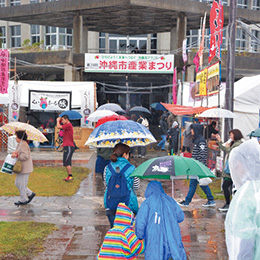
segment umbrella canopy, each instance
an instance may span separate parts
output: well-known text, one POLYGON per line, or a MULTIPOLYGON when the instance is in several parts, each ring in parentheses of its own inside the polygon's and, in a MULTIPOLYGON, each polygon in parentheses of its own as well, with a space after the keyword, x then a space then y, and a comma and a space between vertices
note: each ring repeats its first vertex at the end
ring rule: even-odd
POLYGON ((132 108, 128 111, 131 113, 135 113, 133 112, 138 113, 146 113, 150 115, 151 115, 151 113, 147 108, 140 106, 136 106, 132 108))
POLYGON ((198 176, 199 178, 212 177, 216 177, 205 165, 198 161, 191 158, 184 157, 180 156, 165 156, 163 157, 159 157, 151 159, 146 161, 136 168, 134 172, 131 175, 131 177, 148 178, 168 179, 175 178, 177 179, 188 178, 191 176, 198 176))
POLYGON ((85 145, 92 146, 99 148, 105 147, 110 148, 114 147, 118 143, 123 143, 131 147, 138 146, 145 146, 151 143, 155 143, 156 141, 152 134, 147 128, 140 124, 131 120, 120 120, 116 121, 110 121, 105 123, 94 129, 94 130, 89 137, 85 145))
POLYGON ((95 112, 91 113, 87 119, 87 120, 91 121, 96 122, 103 117, 107 116, 116 115, 118 115, 114 112, 109 110, 96 110, 95 112))
POLYGON ((125 114, 126 113, 118 104, 114 103, 108 103, 106 104, 102 105, 96 109, 99 110, 109 110, 114 112, 123 113, 125 114))
POLYGON ((214 109, 209 109, 203 112, 199 115, 199 117, 212 118, 236 118, 236 115, 232 112, 226 109, 218 108, 212 108, 214 109))
POLYGON ((31 125, 26 123, 18 122, 10 122, 12 123, 8 123, 2 126, 3 131, 4 130, 10 134, 14 135, 16 131, 21 130, 26 131, 27 137, 28 135, 28 140, 32 140, 40 142, 44 142, 48 141, 46 137, 44 136, 42 132, 31 125))
POLYGON ((151 105, 151 109, 152 108, 156 110, 167 111, 167 109, 160 103, 152 103, 151 105))
POLYGON ((100 119, 98 121, 96 125, 97 128, 98 126, 109 121, 125 120, 129 120, 125 117, 120 115, 110 115, 112 116, 107 116, 103 117, 100 119))
POLYGON ((258 128, 256 129, 249 134, 247 135, 251 138, 252 137, 260 137, 260 128, 258 128))
POLYGON ((60 114, 59 117, 61 117, 65 115, 67 115, 69 118, 69 120, 78 120, 82 118, 82 116, 79 112, 71 110, 67 110, 69 111, 65 111, 60 114))

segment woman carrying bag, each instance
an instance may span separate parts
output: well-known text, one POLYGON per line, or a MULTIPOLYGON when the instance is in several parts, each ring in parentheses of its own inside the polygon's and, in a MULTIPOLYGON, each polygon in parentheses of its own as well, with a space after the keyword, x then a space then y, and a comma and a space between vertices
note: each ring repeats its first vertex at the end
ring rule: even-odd
POLYGON ((219 134, 216 135, 216 136, 218 143, 220 149, 226 153, 225 159, 224 162, 224 168, 222 174, 224 181, 222 187, 223 189, 226 202, 224 206, 221 208, 219 208, 219 211, 228 211, 230 202, 230 188, 232 189, 233 182, 230 175, 229 166, 228 161, 231 150, 239 146, 242 142, 243 135, 242 135, 241 131, 237 129, 234 129, 229 132, 230 139, 227 141, 226 145, 224 145, 219 134))
POLYGON ((16 149, 17 150, 12 153, 12 158, 17 158, 17 160, 21 162, 21 169, 20 173, 17 173, 16 176, 15 184, 18 189, 20 193, 20 199, 19 201, 14 203, 16 206, 25 205, 31 202, 31 201, 34 197, 36 194, 33 192, 27 187, 30 173, 33 172, 33 164, 30 150, 29 146, 27 142, 27 135, 25 131, 19 130, 20 131, 16 131, 16 140, 18 144, 16 149))

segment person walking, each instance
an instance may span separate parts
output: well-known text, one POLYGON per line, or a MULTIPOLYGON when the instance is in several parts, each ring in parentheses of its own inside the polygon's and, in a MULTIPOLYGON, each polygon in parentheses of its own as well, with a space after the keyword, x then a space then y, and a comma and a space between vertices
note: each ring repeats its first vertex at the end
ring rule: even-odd
POLYGON ((113 152, 113 148, 97 148, 97 157, 95 167, 95 173, 97 173, 101 174, 102 178, 103 181, 104 179, 103 174, 104 176, 104 170, 106 166, 110 163, 110 158, 113 152))
POLYGON ((75 150, 75 145, 73 137, 73 127, 69 120, 69 116, 65 115, 61 117, 58 117, 56 121, 57 123, 57 127, 58 129, 62 129, 64 131, 63 138, 63 165, 66 169, 68 174, 67 178, 63 179, 65 181, 72 181, 74 178, 72 174, 72 156, 75 150))
MULTIPOLYGON (((143 118, 141 114, 140 114, 138 119, 137 122, 141 124, 147 128, 148 130, 149 128, 149 120, 148 122, 147 118, 143 118)), ((139 157, 145 158, 146 152, 146 146, 141 147, 140 145, 138 148, 138 157, 141 158, 139 157)))
POLYGON ((230 204, 230 206, 225 219, 225 235, 228 254, 230 260, 256 260, 260 259, 260 232, 259 234, 260 226, 260 178, 260 173, 259 169, 260 161, 260 146, 256 139, 254 138, 239 145, 239 147, 232 149, 229 158, 229 164, 231 177, 237 190, 230 204))
POLYGON ((192 140, 193 140, 191 132, 191 124, 193 123, 185 121, 185 126, 185 131, 184 129, 182 136, 183 134, 183 143, 182 152, 185 152, 186 151, 190 153, 191 152, 192 144, 193 146, 192 140))
POLYGON ((222 173, 223 181, 224 179, 222 186, 224 193, 225 199, 225 203, 223 207, 219 208, 219 211, 228 211, 230 203, 230 198, 231 194, 230 190, 232 190, 233 182, 230 175, 229 164, 229 156, 231 151, 235 148, 239 146, 242 142, 243 135, 239 129, 234 129, 229 132, 229 136, 230 138, 226 144, 227 145, 224 145, 219 134, 216 135, 216 136, 218 143, 220 149, 226 153, 224 164, 225 166, 222 173))
POLYGON ((133 214, 129 208, 123 203, 119 203, 117 209, 114 223, 114 227, 107 232, 98 254, 97 259, 98 260, 116 259, 120 260, 124 259, 131 260, 138 259, 138 254, 143 253, 145 249, 145 245, 143 240, 139 240, 134 232, 132 228, 133 214))
POLYGON ((20 130, 15 132, 17 145, 16 151, 13 152, 11 156, 13 158, 17 158, 18 161, 20 161, 22 166, 20 174, 16 174, 15 184, 18 189, 20 193, 20 199, 19 201, 14 203, 16 206, 25 205, 31 202, 34 197, 35 197, 36 193, 33 192, 27 187, 30 173, 33 172, 33 162, 32 160, 30 148, 27 141, 27 135, 25 131, 20 130))
MULTIPOLYGON (((192 158, 199 161, 204 164, 206 165, 207 159, 207 145, 206 141, 203 136, 203 126, 199 124, 192 124, 191 127, 191 132, 193 136, 193 145, 192 158)), ((199 182, 197 178, 195 179, 190 179, 189 190, 185 200, 179 203, 182 206, 188 206, 192 199, 195 193, 197 186, 199 182)), ((216 205, 214 198, 208 185, 204 186, 200 186, 203 191, 206 195, 208 200, 207 203, 206 203, 201 206, 206 207, 212 207, 216 205)))
POLYGON ((165 151, 165 146, 167 135, 168 128, 167 123, 167 114, 163 114, 159 123, 159 131, 162 139, 157 146, 160 150, 160 147, 162 151, 165 151))
POLYGON ((145 259, 154 260, 166 260, 171 259, 186 260, 186 255, 182 240, 179 224, 177 224, 184 220, 184 213, 176 201, 165 193, 160 182, 156 181, 151 181, 148 185, 145 192, 145 200, 141 205, 136 218, 136 234, 138 239, 144 239, 146 247, 145 254, 145 259))
POLYGON ((129 177, 134 170, 135 170, 135 166, 128 162, 129 157, 130 147, 122 143, 119 143, 114 146, 113 152, 110 158, 111 162, 107 165, 104 171, 104 177, 106 189, 104 196, 104 205, 106 210, 106 214, 110 223, 112 229, 115 217, 116 210, 118 203, 123 202, 129 207, 134 214, 137 214, 138 210, 138 204, 137 197, 135 192, 139 187, 140 183, 140 179, 136 177, 129 177), (121 180, 120 184, 115 182, 116 191, 112 185, 118 175, 121 180))
POLYGON ((179 128, 178 123, 177 121, 174 121, 171 127, 168 131, 169 147, 169 151, 170 155, 176 154, 178 153, 178 149, 179 137, 180 132, 179 128))

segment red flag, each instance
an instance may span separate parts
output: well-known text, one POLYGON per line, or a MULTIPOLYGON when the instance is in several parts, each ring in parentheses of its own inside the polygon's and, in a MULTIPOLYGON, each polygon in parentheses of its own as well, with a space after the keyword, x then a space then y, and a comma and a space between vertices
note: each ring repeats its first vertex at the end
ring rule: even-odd
POLYGON ((8 85, 9 75, 8 77, 9 69, 9 51, 4 49, 0 50, 0 72, 1 70, 0 77, 0 92, 1 94, 8 93, 8 85))
POLYGON ((208 61, 210 64, 210 62, 216 55, 220 60, 220 51, 223 35, 222 28, 223 30, 223 6, 220 0, 220 3, 214 0, 211 8, 210 15, 210 34, 211 32, 210 41, 210 48, 208 61))
POLYGON ((174 68, 173 79, 173 86, 172 90, 173 100, 173 104, 177 104, 177 67, 174 68))
POLYGON ((202 33, 202 38, 200 43, 200 47, 198 52, 199 60, 199 66, 201 66, 202 68, 203 62, 203 55, 204 45, 205 31, 206 17, 206 13, 205 11, 204 20, 203 18, 202 33))
POLYGON ((199 65, 200 59, 198 53, 199 52, 197 52, 193 60, 193 62, 196 66, 196 72, 200 71, 199 70, 199 65))

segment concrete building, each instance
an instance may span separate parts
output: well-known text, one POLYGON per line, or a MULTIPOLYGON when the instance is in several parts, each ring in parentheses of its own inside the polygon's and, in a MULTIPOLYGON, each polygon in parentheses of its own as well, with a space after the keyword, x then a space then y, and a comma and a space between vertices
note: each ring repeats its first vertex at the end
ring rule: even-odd
MULTIPOLYGON (((162 86, 171 84, 173 75, 128 74, 108 74, 84 73, 84 53, 130 53, 137 48, 140 53, 162 54, 175 53, 175 64, 178 68, 180 79, 183 65, 181 54, 182 40, 187 37, 189 54, 185 81, 193 81, 195 77, 195 67, 192 61, 199 45, 200 34, 199 30, 201 18, 206 10, 209 17, 210 1, 204 0, 199 1, 181 0, 160 0, 155 2, 151 0, 116 0, 106 1, 62 0, 58 1, 30 0, 0 0, 0 17, 4 21, 0 21, 0 42, 3 48, 9 48, 12 52, 12 57, 16 57, 20 79, 57 80, 89 80, 98 82, 98 100, 100 104, 107 101, 121 103, 124 108, 126 93, 118 90, 117 86, 143 87, 143 91, 130 91, 130 104, 149 106, 152 102, 165 101, 170 102, 169 87, 153 89, 148 87, 155 86, 162 86), (24 53, 22 45, 26 39, 30 39, 30 44, 39 43, 42 50, 53 50, 50 52, 36 52, 24 53), (24 67, 22 61, 32 63, 24 67), (47 65, 53 65, 53 67, 44 67, 47 65)), ((258 41, 252 39, 238 27, 237 36, 236 79, 258 73, 260 68, 258 55, 260 46, 258 41)), ((238 7, 237 16, 256 24, 260 22, 260 2, 256 0, 238 0, 238 7)), ((222 80, 225 81, 225 68, 226 30, 224 34, 222 62, 222 80)), ((223 0, 224 8, 224 27, 228 22, 229 10, 228 5, 230 0, 223 0)), ((255 25, 251 25, 250 29, 256 38, 260 40, 260 29, 255 25)), ((205 49, 209 47, 209 31, 207 28, 206 33, 205 49)), ((208 64, 205 56, 204 64, 208 64)))

